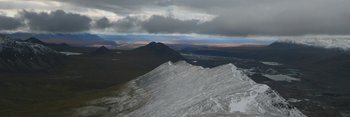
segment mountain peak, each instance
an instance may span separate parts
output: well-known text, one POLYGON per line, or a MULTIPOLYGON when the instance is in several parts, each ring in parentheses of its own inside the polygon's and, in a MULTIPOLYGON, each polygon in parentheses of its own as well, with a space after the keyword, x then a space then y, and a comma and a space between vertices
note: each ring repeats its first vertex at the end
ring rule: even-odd
POLYGON ((44 42, 34 37, 31 37, 25 40, 25 42, 27 42, 39 44, 46 44, 44 42))
POLYGON ((137 48, 131 51, 134 53, 138 54, 142 54, 146 56, 156 56, 167 59, 171 61, 175 61, 184 60, 184 58, 176 51, 172 49, 166 45, 162 43, 158 42, 150 42, 150 43, 144 46, 137 48))
POLYGON ((170 48, 166 45, 160 42, 150 42, 150 43, 142 47, 149 49, 157 49, 158 50, 165 49, 169 50, 170 48))
POLYGON ((103 46, 102 46, 97 49, 99 50, 106 51, 110 51, 107 47, 103 46))
POLYGON ((112 52, 111 50, 104 46, 102 46, 98 48, 92 53, 97 54, 104 54, 112 52))
MULTIPOLYGON (((147 45, 152 45, 157 44, 157 42, 151 41, 153 42, 151 42, 147 45)), ((161 44, 159 41, 158 43, 161 44)))

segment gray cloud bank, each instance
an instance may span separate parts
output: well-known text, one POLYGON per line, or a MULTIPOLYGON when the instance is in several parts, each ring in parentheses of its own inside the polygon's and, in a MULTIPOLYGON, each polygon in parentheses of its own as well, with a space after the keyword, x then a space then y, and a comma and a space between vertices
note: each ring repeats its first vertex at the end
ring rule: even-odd
MULTIPOLYGON (((261 35, 298 35, 317 34, 340 35, 350 35, 350 0, 249 0, 158 0, 67 0, 61 0, 58 2, 63 2, 79 6, 96 9, 111 11, 115 13, 127 16, 117 21, 110 21, 110 19, 104 17, 95 21, 88 17, 80 14, 76 14, 68 13, 62 10, 54 11, 48 13, 44 12, 40 13, 34 12, 24 11, 20 14, 26 25, 32 30, 36 31, 59 32, 72 32, 87 31, 97 29, 102 30, 107 29, 122 33, 190 33, 219 35, 232 36, 261 35), (146 20, 138 17, 130 16, 127 14, 134 13, 142 13, 145 8, 169 7, 170 6, 177 6, 180 8, 186 8, 187 10, 198 11, 216 16, 215 18, 209 21, 203 22, 194 19, 186 20, 179 19, 171 16, 154 15, 146 20)), ((0 30, 11 30, 22 26, 21 19, 0 16, 0 30)))
POLYGON ((89 17, 77 14, 67 13, 62 10, 56 10, 58 11, 53 11, 49 13, 42 12, 40 13, 25 11, 21 12, 21 15, 23 19, 27 21, 28 27, 32 30, 36 31, 57 32, 73 32, 86 31, 90 29, 90 26, 91 20, 89 17))
POLYGON ((11 30, 16 29, 23 25, 21 21, 18 19, 10 17, 4 16, 0 16, 0 30, 11 30))

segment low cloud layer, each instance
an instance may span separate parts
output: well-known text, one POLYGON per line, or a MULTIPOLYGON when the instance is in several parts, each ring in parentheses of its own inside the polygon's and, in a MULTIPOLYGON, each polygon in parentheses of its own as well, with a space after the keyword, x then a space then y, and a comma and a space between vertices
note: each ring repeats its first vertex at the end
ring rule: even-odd
POLYGON ((38 12, 22 11, 21 14, 22 18, 27 21, 27 24, 31 31, 32 30, 36 31, 53 32, 75 32, 86 31, 90 29, 90 24, 92 20, 88 17, 83 15, 70 13, 66 13, 65 11, 61 10, 56 10, 58 11, 53 11, 48 13, 44 12, 36 13, 38 12))
POLYGON ((13 30, 18 28, 23 25, 21 21, 18 19, 10 17, 4 16, 0 16, 0 30, 13 30))
POLYGON ((94 25, 95 27, 96 28, 100 30, 111 30, 112 32, 127 33, 138 33, 142 32, 143 29, 141 25, 142 21, 140 18, 136 17, 127 17, 120 19, 116 21, 111 21, 105 17, 102 18, 97 20, 94 25))
POLYGON ((96 21, 95 26, 96 28, 103 29, 109 27, 110 27, 111 23, 106 17, 104 17, 96 21))

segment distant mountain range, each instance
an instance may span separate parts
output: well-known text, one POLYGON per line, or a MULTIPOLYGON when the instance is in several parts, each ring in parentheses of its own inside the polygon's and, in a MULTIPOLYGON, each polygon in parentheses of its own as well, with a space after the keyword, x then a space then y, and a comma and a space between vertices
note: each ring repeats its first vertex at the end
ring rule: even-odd
POLYGON ((336 49, 349 50, 350 48, 350 37, 348 36, 305 36, 303 37, 294 37, 284 38, 277 40, 277 43, 288 43, 304 45, 309 46, 324 48, 332 49, 336 49))
POLYGON ((59 44, 63 43, 74 46, 81 46, 85 47, 98 46, 114 46, 117 44, 113 41, 110 41, 102 39, 102 38, 97 35, 85 33, 79 33, 81 34, 75 33, 76 34, 64 33, 3 33, 3 34, 8 36, 12 38, 12 39, 21 40, 25 40, 32 37, 36 38, 46 43, 54 43, 59 44))

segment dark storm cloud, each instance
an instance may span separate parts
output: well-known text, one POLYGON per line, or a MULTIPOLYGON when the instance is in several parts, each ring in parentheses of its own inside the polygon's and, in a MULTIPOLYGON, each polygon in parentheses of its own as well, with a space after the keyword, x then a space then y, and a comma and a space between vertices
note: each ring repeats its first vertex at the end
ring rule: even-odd
POLYGON ((56 10, 58 11, 53 11, 48 13, 44 12, 36 13, 37 12, 23 11, 22 10, 21 15, 27 22, 28 27, 32 30, 38 31, 53 32, 75 32, 86 31, 90 29, 90 24, 91 20, 89 17, 82 15, 78 14, 68 13, 62 10, 56 10))
POLYGON ((5 16, 1 16, 0 14, 0 30, 13 30, 18 28, 22 26, 23 26, 22 22, 18 19, 10 17, 5 16))
POLYGON ((96 21, 95 26, 95 27, 100 28, 105 28, 110 27, 111 23, 106 17, 104 17, 96 21))
POLYGON ((95 27, 99 29, 111 29, 115 31, 115 32, 126 33, 133 33, 142 32, 141 24, 142 22, 141 18, 137 17, 136 17, 129 16, 125 17, 116 21, 110 21, 108 18, 104 17, 100 19, 95 22, 95 27))
POLYGON ((128 32, 132 33, 134 32, 141 31, 140 26, 142 25, 139 23, 143 22, 137 17, 133 17, 129 16, 127 17, 126 17, 113 23, 113 26, 118 30, 116 31, 123 32, 128 32))

